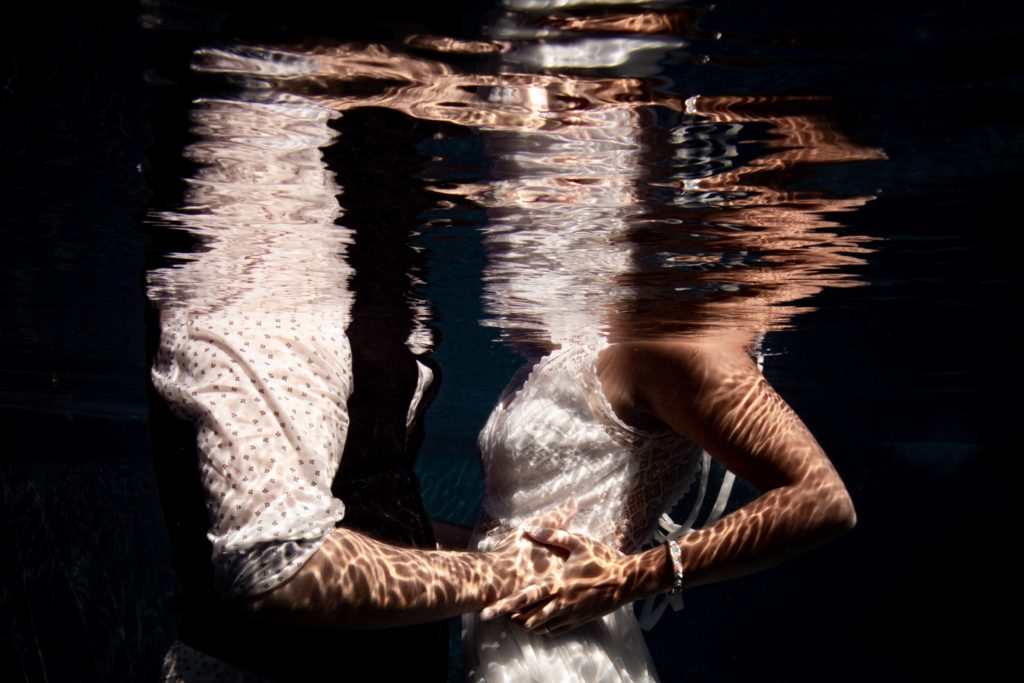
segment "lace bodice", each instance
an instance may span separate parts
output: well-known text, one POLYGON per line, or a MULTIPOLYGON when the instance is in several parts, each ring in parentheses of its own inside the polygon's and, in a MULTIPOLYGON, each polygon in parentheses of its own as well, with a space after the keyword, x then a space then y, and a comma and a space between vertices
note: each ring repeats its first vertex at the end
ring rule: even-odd
POLYGON ((520 389, 513 384, 491 415, 479 438, 486 485, 482 521, 477 534, 484 536, 479 547, 488 546, 487 532, 495 533, 500 528, 514 526, 565 503, 572 496, 579 508, 569 527, 571 531, 582 533, 630 553, 651 536, 660 514, 672 506, 686 492, 700 464, 702 451, 695 443, 673 431, 645 432, 629 426, 617 417, 603 394, 595 365, 603 343, 564 347, 548 355, 534 366, 520 389))

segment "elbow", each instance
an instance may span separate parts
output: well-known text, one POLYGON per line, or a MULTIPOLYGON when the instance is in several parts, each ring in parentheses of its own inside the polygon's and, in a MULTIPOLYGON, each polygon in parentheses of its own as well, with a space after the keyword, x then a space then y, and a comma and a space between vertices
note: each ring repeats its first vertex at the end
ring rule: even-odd
POLYGON ((857 512, 851 497, 843 484, 840 481, 828 497, 828 501, 825 507, 824 522, 823 526, 827 528, 831 536, 838 536, 850 532, 857 526, 857 512))
POLYGON ((845 502, 840 516, 839 523, 842 534, 851 531, 856 527, 857 521, 857 515, 855 507, 848 493, 845 495, 845 502))
POLYGON ((798 488, 801 502, 794 507, 798 516, 802 521, 801 525, 815 542, 821 542, 840 536, 853 530, 857 523, 857 512, 851 496, 840 478, 833 472, 820 477, 805 479, 798 488))
POLYGON ((857 523, 857 511, 851 496, 842 479, 832 466, 815 469, 800 481, 797 488, 801 491, 808 527, 816 530, 816 535, 822 540, 837 537, 853 530, 857 523))

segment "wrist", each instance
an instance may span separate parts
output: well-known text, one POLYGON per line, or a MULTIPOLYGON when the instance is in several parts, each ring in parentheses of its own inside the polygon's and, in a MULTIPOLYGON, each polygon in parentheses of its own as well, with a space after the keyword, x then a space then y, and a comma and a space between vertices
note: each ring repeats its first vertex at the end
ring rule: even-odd
POLYGON ((670 590, 673 584, 673 574, 664 543, 642 552, 627 556, 622 559, 622 574, 625 578, 626 585, 632 589, 630 599, 635 600, 643 599, 670 590))
POLYGON ((518 585, 518 577, 516 571, 510 571, 507 555, 494 551, 479 553, 474 553, 486 568, 480 573, 488 578, 482 587, 482 595, 486 605, 494 602, 512 593, 518 585))
POLYGON ((643 564, 640 586, 643 590, 643 598, 658 594, 666 593, 672 590, 675 584, 675 574, 670 553, 665 543, 661 543, 641 553, 643 564))

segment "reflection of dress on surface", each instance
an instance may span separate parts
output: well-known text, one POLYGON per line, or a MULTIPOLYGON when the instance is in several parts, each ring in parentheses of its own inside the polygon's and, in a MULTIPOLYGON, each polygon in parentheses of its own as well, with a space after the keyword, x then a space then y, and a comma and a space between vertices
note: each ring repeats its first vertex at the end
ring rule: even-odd
MULTIPOLYGON (((685 493, 701 462, 701 448, 673 431, 646 433, 626 425, 613 412, 602 391, 595 365, 603 344, 566 346, 539 361, 521 389, 505 396, 491 416, 480 437, 486 488, 476 546, 487 550, 502 527, 513 526, 575 498, 579 508, 568 529, 589 536, 628 553, 637 549, 653 532, 660 515, 685 493)), ((653 681, 656 675, 631 607, 624 607, 570 634, 554 638, 532 634, 504 619, 481 623, 476 615, 467 616, 465 646, 469 680, 508 681, 653 681)))

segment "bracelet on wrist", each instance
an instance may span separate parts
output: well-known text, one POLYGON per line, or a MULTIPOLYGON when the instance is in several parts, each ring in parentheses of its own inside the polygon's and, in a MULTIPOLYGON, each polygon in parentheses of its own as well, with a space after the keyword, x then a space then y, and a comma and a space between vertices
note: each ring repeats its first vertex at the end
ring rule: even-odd
POLYGON ((672 569, 673 575, 672 587, 668 591, 669 595, 676 595, 681 593, 683 589, 683 581, 684 575, 682 561, 682 554, 681 549, 678 543, 675 539, 669 539, 665 543, 672 569))

